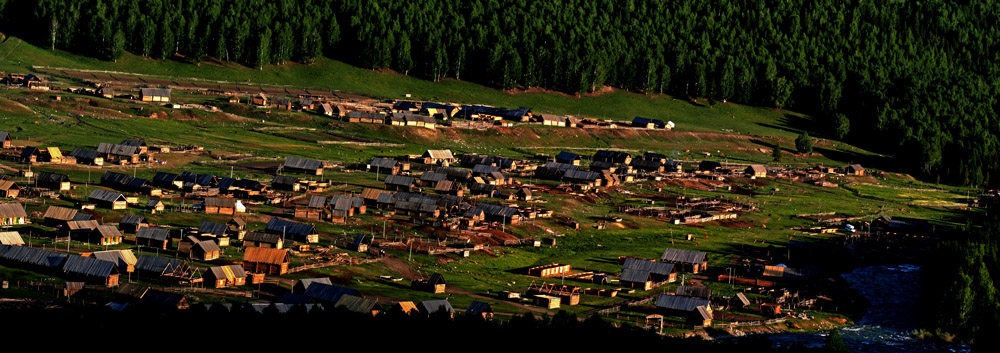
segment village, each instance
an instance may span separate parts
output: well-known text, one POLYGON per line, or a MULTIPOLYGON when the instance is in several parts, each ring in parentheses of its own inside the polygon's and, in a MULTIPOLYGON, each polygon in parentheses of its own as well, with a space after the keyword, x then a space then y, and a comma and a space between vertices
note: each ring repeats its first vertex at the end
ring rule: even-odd
MULTIPOLYGON (((280 155, 258 156, 177 141, 168 136, 130 135, 122 139, 103 138, 90 145, 39 137, 24 139, 25 132, 0 126, 0 199, 0 267, 16 270, 18 279, 4 271, 3 288, 31 288, 50 300, 74 298, 120 311, 132 306, 184 310, 198 304, 249 305, 259 312, 272 305, 283 312, 298 304, 375 315, 394 312, 423 316, 463 314, 491 319, 524 312, 598 314, 617 324, 645 327, 678 336, 714 327, 731 333, 742 328, 826 329, 850 323, 850 295, 828 260, 850 256, 841 245, 873 239, 874 248, 911 246, 948 229, 908 215, 908 206, 878 193, 892 188, 893 176, 855 163, 784 165, 703 152, 614 148, 544 148, 514 155, 469 148, 459 152, 433 144, 401 148, 369 141, 339 141, 367 152, 337 159, 311 158, 308 150, 276 149, 280 155)), ((58 74, 82 87, 56 86, 35 75, 4 74, 6 91, 31 92, 34 100, 114 103, 130 107, 134 119, 176 110, 235 115, 205 102, 210 98, 266 115, 281 111, 323 121, 329 132, 348 124, 378 125, 380 129, 481 130, 523 129, 590 130, 669 133, 678 126, 669 120, 637 117, 628 122, 537 113, 523 107, 514 109, 404 99, 385 100, 300 89, 235 86, 63 71, 58 74)), ((268 135, 324 147, 322 127, 305 133, 268 135)), ((939 207, 976 207, 979 201, 968 199, 939 207)))

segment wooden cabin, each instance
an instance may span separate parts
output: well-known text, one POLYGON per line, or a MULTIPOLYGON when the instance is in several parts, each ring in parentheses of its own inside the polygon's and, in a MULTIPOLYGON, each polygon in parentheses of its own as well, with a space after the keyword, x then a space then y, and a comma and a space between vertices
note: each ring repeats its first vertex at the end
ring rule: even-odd
POLYGON ((275 274, 281 275, 287 273, 290 260, 287 250, 279 249, 255 247, 250 247, 246 249, 243 258, 243 266, 247 271, 260 273, 275 274))
POLYGON ((203 240, 195 243, 191 248, 189 254, 189 258, 205 261, 209 261, 217 259, 221 256, 221 250, 218 244, 215 240, 203 240))
POLYGON ((12 181, 6 180, 0 180, 0 197, 9 198, 16 198, 19 196, 21 189, 17 184, 12 181))
POLYGON ((136 244, 140 246, 145 246, 163 249, 167 249, 170 241, 169 230, 164 228, 142 227, 136 233, 136 244))
POLYGON ((233 198, 207 197, 204 202, 204 212, 207 214, 216 214, 235 215, 239 213, 246 213, 246 208, 241 201, 233 198))
POLYGON ((205 285, 217 288, 222 288, 242 285, 246 284, 246 279, 247 275, 242 265, 238 264, 234 265, 216 266, 210 267, 203 275, 205 285))
POLYGON ((93 203, 99 207, 115 210, 122 210, 127 209, 127 200, 125 196, 120 193, 113 192, 101 189, 95 189, 88 197, 89 202, 93 203))
POLYGON ((426 291, 437 294, 440 293, 444 293, 446 290, 446 283, 444 277, 439 273, 433 273, 429 279, 413 281, 411 284, 411 287, 417 290, 426 291))
POLYGON ((79 255, 69 255, 66 259, 62 267, 62 271, 67 277, 83 279, 91 283, 99 283, 109 287, 118 285, 119 281, 119 274, 115 263, 94 258, 78 256, 79 255))
POLYGON ((859 164, 854 164, 847 166, 845 169, 845 174, 849 175, 860 176, 864 176, 865 174, 865 169, 859 164))
POLYGON ((528 269, 528 275, 533 276, 544 277, 542 278, 550 277, 554 277, 570 273, 571 265, 555 264, 556 263, 547 265, 532 267, 528 269))
POLYGON ((661 262, 674 264, 681 271, 687 272, 689 271, 696 274, 707 269, 708 260, 707 259, 707 253, 698 251, 684 250, 678 249, 666 248, 661 258, 661 262))
POLYGON ((2 203, 0 206, 0 225, 20 225, 25 224, 28 217, 23 207, 18 203, 2 203))
POLYGON ((767 176, 767 172, 766 168, 762 165, 749 165, 744 171, 744 173, 747 177, 762 178, 767 176))
POLYGON ((145 88, 140 88, 140 100, 146 102, 157 102, 155 103, 164 102, 170 102, 171 90, 169 89, 145 88))

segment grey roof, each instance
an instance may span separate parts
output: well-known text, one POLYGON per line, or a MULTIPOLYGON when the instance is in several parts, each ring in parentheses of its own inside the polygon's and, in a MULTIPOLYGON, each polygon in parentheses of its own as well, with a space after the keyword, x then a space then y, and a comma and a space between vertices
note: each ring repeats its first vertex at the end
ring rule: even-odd
POLYGON ((99 225, 93 230, 98 234, 103 237, 122 237, 122 234, 119 229, 114 226, 110 225, 99 225))
POLYGON ((684 250, 678 249, 666 248, 661 258, 661 261, 671 263, 694 264, 700 264, 706 260, 707 253, 698 251, 684 250))
POLYGON ((123 140, 120 144, 122 145, 129 146, 135 146, 137 147, 146 146, 146 142, 141 138, 137 138, 135 139, 127 139, 123 140))
POLYGON ((5 131, 0 131, 0 141, 4 141, 10 139, 11 139, 9 133, 5 131))
POLYGON ((484 213, 488 215, 496 216, 511 217, 515 216, 520 215, 520 211, 517 209, 505 206, 498 205, 487 203, 480 203, 477 207, 483 210, 484 213))
POLYGON ((97 151, 98 153, 114 155, 119 156, 125 156, 130 157, 133 155, 138 154, 138 146, 130 146, 117 144, 103 143, 104 142, 98 144, 97 151))
POLYGON ((438 300, 429 300, 421 301, 418 306, 419 310, 424 313, 428 314, 432 314, 436 313, 440 311, 444 311, 448 313, 455 313, 454 309, 448 300, 444 299, 438 300))
POLYGON ((165 184, 171 184, 175 181, 179 179, 179 175, 171 173, 163 172, 157 172, 153 178, 154 183, 165 184))
POLYGON ((136 234, 136 238, 149 239, 159 241, 167 240, 169 237, 169 230, 164 228, 144 227, 138 230, 136 234))
POLYGON ((124 201, 125 197, 120 193, 113 192, 101 189, 95 189, 87 198, 96 200, 109 202, 124 201))
POLYGON ((170 259, 157 256, 147 255, 140 255, 135 266, 136 270, 155 273, 159 275, 172 272, 177 268, 183 265, 183 261, 174 259, 170 259))
POLYGON ((382 168, 390 170, 398 163, 396 160, 389 158, 375 157, 369 164, 370 167, 375 168, 382 168))
POLYGON ((276 234, 282 234, 282 232, 289 235, 301 237, 316 233, 315 227, 313 225, 309 224, 294 222, 278 218, 272 218, 265 227, 265 231, 276 234))
POLYGON ((170 97, 171 93, 170 89, 148 88, 140 88, 140 92, 141 96, 151 96, 170 97))
POLYGON ((656 262, 648 260, 632 258, 627 258, 623 265, 623 270, 630 269, 645 270, 658 275, 670 275, 674 270, 672 263, 656 262))
POLYGON ((446 180, 447 176, 447 175, 443 173, 429 172, 425 172, 421 175, 420 179, 421 181, 434 182, 445 180, 446 180))
POLYGON ((120 225, 138 225, 145 222, 145 218, 143 216, 128 214, 127 213, 119 222, 120 225))
POLYGON ((101 176, 100 180, 102 184, 109 185, 113 184, 122 185, 126 185, 131 181, 132 177, 125 174, 108 171, 101 176))
POLYGON ((627 268, 629 269, 624 269, 620 277, 620 281, 635 282, 646 282, 650 280, 650 271, 641 269, 627 268))
POLYGON ((308 207, 313 208, 322 208, 326 207, 327 199, 325 196, 311 195, 309 200, 308 207))
POLYGON ((707 287, 702 287, 688 286, 682 285, 677 288, 675 292, 676 295, 694 297, 709 299, 711 297, 712 291, 707 287))
POLYGON ((492 313, 493 311, 491 307, 488 303, 477 301, 472 301, 466 312, 467 315, 479 315, 483 313, 492 313))
POLYGON ((293 185, 299 183, 299 178, 290 176, 278 175, 271 180, 272 185, 293 185))
POLYGON ((601 174, 596 172, 579 170, 567 170, 564 175, 565 178, 573 180, 594 181, 600 178, 601 174))
POLYGON ((67 254, 46 250, 23 246, 0 245, 0 259, 11 262, 34 266, 51 267, 60 267, 68 256, 67 254))
POLYGON ((296 284, 296 286, 302 285, 303 290, 308 289, 312 283, 318 283, 328 285, 332 285, 330 278, 326 277, 321 278, 308 278, 300 279, 296 284))
POLYGON ((336 303, 343 295, 353 295, 357 296, 361 294, 355 289, 322 283, 312 282, 305 290, 304 295, 318 300, 332 303, 336 303))
POLYGON ((472 172, 478 174, 490 174, 488 173, 499 171, 499 167, 488 165, 478 164, 473 167, 472 172))
POLYGON ((657 297, 656 306, 659 308, 663 308, 684 311, 695 311, 698 306, 706 306, 710 304, 710 300, 706 299, 692 297, 662 294, 657 297))
POLYGON ((212 234, 216 236, 224 236, 226 231, 228 230, 228 225, 218 223, 203 221, 198 230, 199 233, 204 234, 212 234))
POLYGON ((559 161, 565 160, 566 161, 571 161, 575 160, 580 159, 579 155, 574 153, 563 151, 562 151, 556 155, 556 160, 559 161))
POLYGON ((36 180, 40 183, 59 183, 63 182, 70 181, 69 177, 67 175, 47 172, 39 172, 37 176, 36 175, 36 180))
POLYGON ((274 234, 266 233, 262 232, 250 231, 243 238, 245 242, 260 242, 273 244, 277 244, 281 239, 279 234, 274 234))
POLYGON ((286 168, 306 170, 316 170, 322 168, 322 164, 320 161, 295 157, 287 157, 283 165, 286 168))
POLYGON ((397 175, 388 175, 383 183, 390 185, 405 186, 409 186, 413 185, 414 179, 413 177, 397 175))
POLYGON ((93 150, 89 150, 78 148, 76 148, 69 153, 69 155, 74 157, 80 160, 93 160, 100 157, 98 152, 93 150))
POLYGON ((377 300, 365 298, 349 294, 342 294, 335 304, 335 308, 344 308, 351 312, 360 313, 368 313, 377 307, 377 300))
POLYGON ((64 273, 100 277, 107 277, 111 275, 115 272, 115 263, 110 261, 103 260, 75 255, 70 255, 66 260, 62 268, 64 273))

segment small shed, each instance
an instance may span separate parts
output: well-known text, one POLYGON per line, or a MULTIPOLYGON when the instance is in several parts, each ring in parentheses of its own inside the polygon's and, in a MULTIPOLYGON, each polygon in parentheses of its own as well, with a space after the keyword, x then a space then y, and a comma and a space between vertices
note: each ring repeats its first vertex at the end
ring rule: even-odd
POLYGON ((429 300, 421 301, 417 307, 420 313, 429 317, 439 315, 446 316, 450 318, 454 318, 455 310, 447 299, 442 299, 438 300, 429 300))
POLYGON ((444 293, 446 290, 446 282, 443 276, 439 273, 434 273, 429 278, 425 280, 420 280, 414 281, 410 284, 414 289, 419 290, 426 291, 437 294, 440 293, 444 293))
POLYGON ((491 320, 493 317, 493 310, 490 304, 488 303, 477 301, 472 301, 469 306, 465 313, 468 316, 478 316, 484 318, 482 319, 491 320))
POLYGON ((859 176, 864 176, 865 174, 865 169, 859 164, 854 164, 847 166, 845 169, 845 174, 859 176))
POLYGON ((762 165, 750 165, 745 169, 744 174, 748 177, 762 178, 767 176, 767 172, 766 168, 762 165))

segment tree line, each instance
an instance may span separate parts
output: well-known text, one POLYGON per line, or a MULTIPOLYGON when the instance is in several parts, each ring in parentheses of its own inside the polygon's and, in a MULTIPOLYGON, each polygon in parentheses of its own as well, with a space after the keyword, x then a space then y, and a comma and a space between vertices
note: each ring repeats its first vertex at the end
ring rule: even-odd
POLYGON ((798 110, 814 115, 822 123, 808 128, 817 135, 847 140, 897 155, 899 165, 931 179, 971 185, 996 184, 1000 167, 996 161, 1000 125, 994 114, 999 88, 994 78, 1000 69, 997 53, 999 1, 743 0, 698 1, 586 0, 338 0, 0 0, 1 29, 37 43, 114 60, 126 51, 159 59, 179 55, 194 62, 210 57, 254 67, 295 62, 310 63, 322 55, 371 69, 389 69, 430 80, 457 78, 505 89, 539 87, 573 93, 591 92, 608 86, 648 93, 660 93, 798 110))

